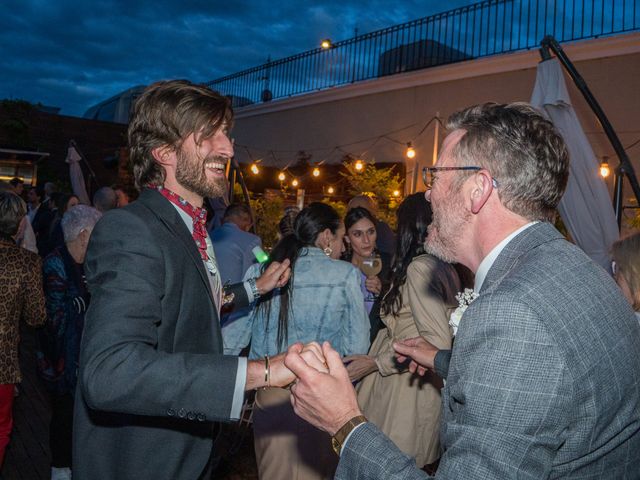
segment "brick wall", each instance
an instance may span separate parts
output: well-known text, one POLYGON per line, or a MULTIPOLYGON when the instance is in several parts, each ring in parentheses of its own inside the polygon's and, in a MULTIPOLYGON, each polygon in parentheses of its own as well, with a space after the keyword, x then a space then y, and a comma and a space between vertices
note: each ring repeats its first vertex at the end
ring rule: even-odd
MULTIPOLYGON (((126 168, 120 168, 118 159, 126 160, 126 125, 112 123, 46 113, 11 102, 0 102, 0 147, 6 148, 48 152, 50 156, 38 164, 38 184, 53 181, 62 186, 70 184, 68 166, 65 161, 69 141, 73 139, 95 173, 98 187, 110 185, 114 183, 126 183, 126 179, 119 178, 119 170, 126 172, 126 168)), ((96 182, 90 181, 90 196, 96 188, 96 182)), ((83 171, 87 171, 83 164, 83 171)))

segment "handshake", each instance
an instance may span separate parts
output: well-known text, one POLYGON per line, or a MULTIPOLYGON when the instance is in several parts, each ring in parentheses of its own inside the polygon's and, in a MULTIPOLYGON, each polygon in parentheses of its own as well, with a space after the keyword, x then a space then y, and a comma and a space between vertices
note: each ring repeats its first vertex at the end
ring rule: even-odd
MULTIPOLYGON (((286 353, 282 353, 263 362, 255 361, 249 363, 260 365, 260 381, 264 378, 264 382, 257 381, 256 386, 269 385, 283 387, 291 384, 291 400, 295 413, 315 426, 333 436, 344 425, 351 419, 362 414, 358 406, 356 394, 348 372, 339 353, 326 341, 321 347, 316 341, 305 345, 298 343, 291 345, 286 353)), ((409 362, 408 369, 423 376, 428 369, 433 369, 433 363, 437 349, 421 337, 417 337, 393 343, 399 363, 409 362)), ((248 387, 250 382, 251 375, 248 375, 248 387)))

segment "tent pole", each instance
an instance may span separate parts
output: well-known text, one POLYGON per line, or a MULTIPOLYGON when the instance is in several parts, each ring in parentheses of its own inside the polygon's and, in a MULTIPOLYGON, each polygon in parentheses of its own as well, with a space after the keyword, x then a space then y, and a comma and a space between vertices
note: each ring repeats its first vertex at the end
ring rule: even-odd
MULTIPOLYGON (((241 186, 246 204, 249 209, 251 217, 252 223, 252 233, 257 234, 256 228, 255 215, 251 206, 250 201, 249 193, 242 172, 238 163, 234 156, 231 160, 232 166, 236 173, 236 179, 238 179, 241 186)), ((233 193, 231 191, 231 196, 233 193)))
POLYGON ((621 227, 622 212, 623 210, 623 177, 623 170, 620 165, 614 172, 614 199, 613 204, 619 231, 621 227))
POLYGON ((586 83, 566 54, 560 45, 553 36, 548 35, 544 37, 541 43, 541 55, 544 61, 551 58, 549 50, 553 51, 556 56, 571 77, 577 87, 602 125, 604 131, 619 159, 620 164, 616 172, 616 182, 614 190, 614 205, 618 226, 621 227, 622 211, 622 175, 626 175, 637 201, 640 205, 640 187, 635 172, 626 152, 612 126, 599 104, 589 89, 586 83))

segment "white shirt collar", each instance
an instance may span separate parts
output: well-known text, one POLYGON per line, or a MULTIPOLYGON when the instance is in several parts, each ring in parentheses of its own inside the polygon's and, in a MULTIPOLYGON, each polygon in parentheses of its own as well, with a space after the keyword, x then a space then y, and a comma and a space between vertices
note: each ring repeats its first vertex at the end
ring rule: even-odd
POLYGON ((489 254, 483 259, 478 268, 475 275, 474 288, 474 292, 480 292, 485 279, 488 272, 499 255, 511 240, 524 230, 537 223, 539 223, 537 220, 526 224, 513 232, 505 238, 489 252, 489 254))

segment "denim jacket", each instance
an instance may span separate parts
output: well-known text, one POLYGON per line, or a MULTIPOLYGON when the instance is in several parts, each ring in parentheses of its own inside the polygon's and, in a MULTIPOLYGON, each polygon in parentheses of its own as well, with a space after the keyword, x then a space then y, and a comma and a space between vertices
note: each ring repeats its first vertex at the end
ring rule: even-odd
MULTIPOLYGON (((351 263, 329 258, 319 248, 309 247, 303 249, 294 266, 293 286, 289 312, 287 346, 297 342, 307 343, 311 341, 322 342, 326 340, 342 355, 366 353, 369 347, 369 321, 364 305, 364 301, 360 286, 360 273, 351 263)), ((222 328, 225 353, 236 355, 251 341, 250 358, 259 358, 265 355, 274 355, 283 350, 277 343, 278 319, 280 300, 277 292, 274 293, 268 320, 262 308, 252 308, 247 314, 232 321, 222 328)), ((254 265, 245 273, 245 278, 258 277, 260 265, 254 265)))

